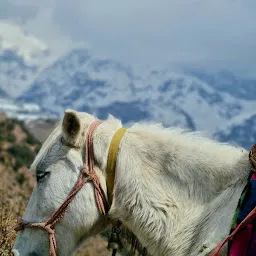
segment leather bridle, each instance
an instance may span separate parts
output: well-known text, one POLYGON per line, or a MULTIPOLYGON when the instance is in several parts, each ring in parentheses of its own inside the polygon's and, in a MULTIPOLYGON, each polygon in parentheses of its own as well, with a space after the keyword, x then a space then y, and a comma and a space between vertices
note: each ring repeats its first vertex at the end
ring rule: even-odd
POLYGON ((85 161, 82 170, 76 183, 64 202, 62 204, 52 215, 47 222, 27 222, 21 219, 17 224, 15 228, 17 232, 25 229, 26 228, 40 228, 48 232, 49 236, 49 246, 50 244, 49 252, 49 256, 56 256, 57 247, 55 235, 55 226, 63 217, 70 203, 72 202, 76 195, 87 182, 92 182, 94 186, 95 197, 98 208, 101 214, 106 215, 110 207, 107 199, 101 186, 98 178, 94 169, 94 162, 93 139, 93 135, 95 130, 101 123, 101 121, 95 121, 90 125, 86 140, 85 151, 85 161))

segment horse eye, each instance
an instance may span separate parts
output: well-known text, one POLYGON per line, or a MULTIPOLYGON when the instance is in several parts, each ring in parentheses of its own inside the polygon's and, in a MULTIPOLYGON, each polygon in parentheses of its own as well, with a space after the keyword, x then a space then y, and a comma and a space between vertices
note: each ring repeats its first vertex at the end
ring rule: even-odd
POLYGON ((49 174, 49 172, 46 172, 42 173, 37 173, 36 178, 38 183, 40 180, 41 180, 49 174))

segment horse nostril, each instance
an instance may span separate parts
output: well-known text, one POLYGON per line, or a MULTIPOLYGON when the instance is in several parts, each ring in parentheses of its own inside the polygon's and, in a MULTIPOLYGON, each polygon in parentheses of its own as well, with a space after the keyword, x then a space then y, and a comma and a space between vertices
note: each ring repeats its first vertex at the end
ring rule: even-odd
POLYGON ((18 251, 19 250, 13 249, 11 253, 12 253, 12 256, 19 256, 20 255, 18 251))
POLYGON ((37 256, 39 255, 35 252, 32 252, 27 255, 28 256, 37 256))

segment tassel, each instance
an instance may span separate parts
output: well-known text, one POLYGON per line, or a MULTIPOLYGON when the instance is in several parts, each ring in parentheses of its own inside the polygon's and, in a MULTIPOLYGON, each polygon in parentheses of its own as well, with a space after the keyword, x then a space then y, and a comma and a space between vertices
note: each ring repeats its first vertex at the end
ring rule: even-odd
POLYGON ((112 256, 116 256, 117 250, 118 249, 114 249, 112 253, 112 256))
POLYGON ((106 247, 110 250, 113 250, 113 253, 112 255, 116 255, 114 253, 115 253, 122 248, 122 244, 120 240, 120 228, 118 227, 113 227, 112 230, 110 238, 108 243, 108 247, 106 247))
POLYGON ((137 250, 138 254, 138 255, 147 256, 149 256, 145 247, 143 247, 135 235, 122 225, 120 227, 120 238, 122 245, 126 248, 130 247, 130 252, 134 254, 134 256, 137 250))

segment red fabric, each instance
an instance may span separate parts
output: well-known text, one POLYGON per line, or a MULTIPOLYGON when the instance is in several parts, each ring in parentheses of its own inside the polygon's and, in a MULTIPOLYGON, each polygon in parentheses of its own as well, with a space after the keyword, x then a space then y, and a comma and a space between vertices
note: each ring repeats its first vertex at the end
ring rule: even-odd
POLYGON ((252 225, 250 224, 248 224, 246 228, 237 233, 233 239, 231 249, 230 247, 230 252, 229 256, 243 256, 247 255, 247 248, 249 247, 250 237, 251 237, 252 225))

